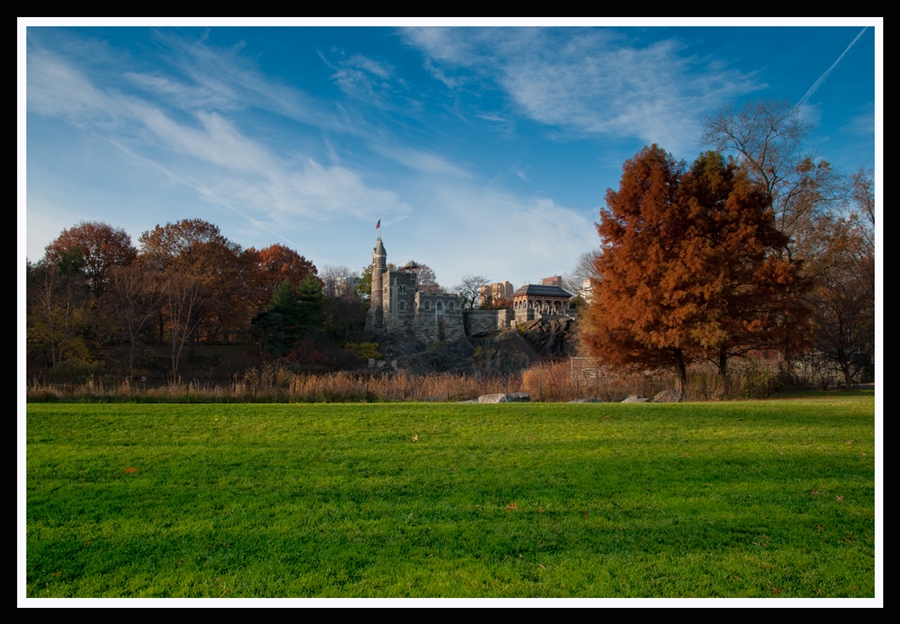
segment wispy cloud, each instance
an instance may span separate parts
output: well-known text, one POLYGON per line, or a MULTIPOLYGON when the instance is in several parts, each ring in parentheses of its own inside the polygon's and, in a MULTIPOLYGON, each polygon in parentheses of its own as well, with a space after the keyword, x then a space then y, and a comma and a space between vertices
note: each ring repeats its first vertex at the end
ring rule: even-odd
POLYGON ((864 110, 850 118, 849 122, 840 129, 845 132, 869 138, 873 138, 875 133, 875 112, 874 105, 870 105, 864 110))
POLYGON ((694 143, 698 129, 696 125, 699 114, 758 87, 755 76, 729 69, 716 59, 706 59, 687 54, 683 45, 673 38, 638 47, 616 31, 600 29, 446 29, 425 28, 404 30, 405 39, 426 54, 426 67, 448 86, 447 74, 454 76, 453 86, 460 89, 466 75, 494 81, 506 94, 517 111, 546 125, 581 134, 620 137, 637 137, 646 142, 658 142, 672 149, 694 143))
MULTIPOLYGON (((28 92, 30 112, 63 118, 122 150, 125 154, 168 174, 169 178, 191 188, 202 201, 231 209, 253 223, 263 218, 274 223, 296 226, 297 217, 318 222, 346 218, 368 218, 379 210, 402 216, 410 210, 394 192, 368 183, 362 174, 347 167, 323 165, 315 155, 307 154, 299 158, 278 151, 241 131, 231 113, 248 105, 247 87, 243 94, 231 89, 228 82, 205 78, 205 86, 176 81, 149 73, 127 75, 128 79, 170 101, 192 101, 192 107, 171 108, 155 98, 127 95, 113 88, 100 88, 70 60, 44 50, 29 56, 28 92)), ((280 107, 269 98, 284 95, 279 89, 272 90, 246 70, 225 70, 227 58, 220 63, 220 74, 237 73, 255 94, 254 103, 268 102, 270 110, 280 107)), ((191 48, 193 54, 213 65, 207 54, 191 48)))
POLYGON ((471 173, 459 167, 436 153, 399 146, 388 147, 374 144, 372 150, 394 161, 414 170, 437 175, 469 178, 473 177, 471 173))

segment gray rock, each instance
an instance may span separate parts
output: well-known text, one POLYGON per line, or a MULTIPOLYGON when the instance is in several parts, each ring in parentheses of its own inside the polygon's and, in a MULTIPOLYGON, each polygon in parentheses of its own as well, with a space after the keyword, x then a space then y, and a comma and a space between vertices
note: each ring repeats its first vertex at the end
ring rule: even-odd
POLYGON ((675 389, 667 389, 656 394, 653 399, 653 403, 661 403, 680 402, 682 397, 680 392, 675 389))
POLYGON ((606 403, 602 400, 594 397, 590 397, 592 398, 578 399, 570 401, 570 403, 606 403))
POLYGON ((481 395, 478 399, 478 403, 498 403, 521 402, 530 402, 530 394, 521 392, 519 393, 515 393, 503 394, 505 393, 481 395))
POLYGON ((639 403, 650 402, 650 398, 636 395, 630 395, 623 400, 622 403, 639 403))

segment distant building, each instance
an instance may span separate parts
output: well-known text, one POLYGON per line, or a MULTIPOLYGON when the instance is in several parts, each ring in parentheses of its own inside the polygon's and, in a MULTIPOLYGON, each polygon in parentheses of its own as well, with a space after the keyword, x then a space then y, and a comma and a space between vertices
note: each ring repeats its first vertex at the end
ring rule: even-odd
POLYGON ((561 276, 556 275, 550 277, 542 278, 541 285, 551 286, 555 286, 561 288, 563 287, 563 281, 561 276))
POLYGON ((514 290, 513 286, 510 282, 506 281, 484 285, 480 289, 480 297, 479 306, 489 305, 493 302, 503 299, 511 301, 514 290))
POLYGON ((593 297, 593 286, 592 282, 590 278, 585 278, 582 282, 581 288, 578 290, 577 294, 586 302, 591 302, 593 297))

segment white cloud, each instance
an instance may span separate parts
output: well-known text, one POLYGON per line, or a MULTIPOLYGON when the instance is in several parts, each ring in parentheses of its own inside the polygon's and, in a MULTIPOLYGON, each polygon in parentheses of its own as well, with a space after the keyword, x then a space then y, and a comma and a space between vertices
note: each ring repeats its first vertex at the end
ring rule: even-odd
MULTIPOLYGON (((153 179, 162 170, 170 180, 187 187, 205 203, 227 208, 255 226, 263 219, 287 227, 300 227, 304 222, 338 220, 344 218, 369 218, 380 210, 401 216, 410 211, 395 192, 371 184, 359 173, 347 167, 323 165, 309 153, 298 159, 274 152, 271 147, 247 135, 225 114, 243 105, 238 98, 233 105, 223 104, 219 110, 185 109, 172 112, 158 101, 98 88, 87 76, 72 64, 49 52, 29 55, 28 93, 30 110, 41 115, 63 118, 111 145, 142 166, 153 169, 153 179)), ((192 100, 188 84, 142 73, 136 82, 178 100, 192 100)), ((431 169, 454 173, 454 168, 436 156, 419 155, 420 164, 431 169)), ((203 94, 215 92, 228 99, 228 87, 211 89, 199 87, 200 98, 208 105, 216 100, 203 94)), ((136 73, 128 77, 134 82, 136 73)))
POLYGON ((442 286, 450 287, 466 274, 482 274, 494 281, 509 280, 517 286, 527 282, 533 283, 556 272, 563 273, 570 270, 581 253, 600 246, 593 222, 576 212, 544 197, 520 198, 501 191, 487 191, 474 185, 439 183, 429 188, 428 196, 412 200, 427 201, 429 206, 428 215, 413 215, 416 225, 408 224, 406 237, 397 239, 392 232, 386 234, 385 244, 390 246, 391 261, 405 261, 412 258, 433 267, 442 286))
POLYGON ((756 88, 754 76, 727 69, 718 61, 685 55, 684 47, 677 40, 662 40, 647 46, 637 46, 615 31, 590 28, 548 29, 525 28, 503 29, 443 29, 425 28, 404 30, 405 39, 427 55, 426 65, 437 78, 454 88, 465 76, 474 74, 492 80, 501 87, 518 111, 541 123, 582 134, 636 137, 647 143, 656 142, 676 151, 696 141, 698 114, 714 109, 726 101, 756 88), (447 81, 447 73, 454 72, 454 84, 447 81))
POLYGON ((372 150, 392 160, 412 169, 426 173, 450 176, 471 178, 473 174, 455 165, 440 155, 430 152, 400 146, 386 147, 373 142, 372 150))

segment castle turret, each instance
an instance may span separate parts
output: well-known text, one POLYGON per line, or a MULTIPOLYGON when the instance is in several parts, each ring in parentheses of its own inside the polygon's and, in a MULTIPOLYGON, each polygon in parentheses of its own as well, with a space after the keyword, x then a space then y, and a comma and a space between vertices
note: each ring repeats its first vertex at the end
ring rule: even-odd
POLYGON ((383 282, 384 276, 387 271, 387 255, 380 236, 373 251, 372 260, 370 299, 370 306, 367 315, 366 328, 370 330, 379 330, 384 327, 383 306, 383 282))

